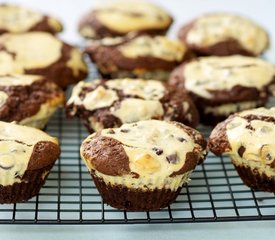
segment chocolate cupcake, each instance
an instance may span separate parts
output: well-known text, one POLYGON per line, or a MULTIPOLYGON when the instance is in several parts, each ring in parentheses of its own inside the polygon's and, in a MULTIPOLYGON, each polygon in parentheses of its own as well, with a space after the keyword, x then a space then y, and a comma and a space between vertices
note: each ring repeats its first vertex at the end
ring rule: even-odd
POLYGON ((50 16, 43 15, 42 13, 34 11, 25 7, 13 4, 0 4, 0 34, 7 33, 18 33, 34 31, 39 31, 48 32, 54 34, 62 31, 63 27, 61 23, 55 18, 50 16))
POLYGON ((52 80, 61 87, 64 88, 71 84, 75 83, 86 78, 87 74, 87 68, 80 50, 65 43, 49 33, 41 32, 29 32, 31 33, 13 34, 5 34, 0 37, 0 75, 13 74, 33 74, 42 75, 52 80))
POLYGON ((223 153, 228 153, 236 169, 244 183, 249 187, 255 190, 271 192, 275 193, 275 124, 275 109, 274 107, 270 109, 261 108, 244 111, 231 116, 225 121, 216 126, 210 136, 208 144, 211 151, 219 155, 223 153))
POLYGON ((252 56, 257 56, 263 53, 269 46, 269 38, 267 32, 261 27, 249 19, 244 17, 228 13, 215 13, 213 14, 208 14, 200 17, 183 26, 179 31, 178 36, 189 48, 199 55, 212 55, 223 56, 237 54, 252 56))
POLYGON ((91 82, 81 82, 76 85, 73 90, 72 95, 68 101, 66 107, 66 112, 69 117, 78 116, 84 120, 85 124, 90 132, 97 131, 104 128, 117 127, 124 123, 130 123, 142 120, 153 119, 160 119, 176 121, 192 126, 196 126, 199 120, 197 111, 192 101, 186 93, 175 88, 167 86, 160 82, 153 80, 131 79, 117 79, 108 81, 98 80, 91 82))
POLYGON ((17 125, 13 123, 0 122, 0 203, 15 203, 25 201, 31 198, 39 193, 40 189, 45 182, 50 170, 59 156, 60 154, 60 150, 57 139, 52 137, 37 129, 24 126, 17 125))
POLYGON ((214 125, 224 119, 231 114, 243 110, 263 106, 267 101, 270 94, 268 88, 274 83, 275 69, 273 65, 263 60, 251 57, 247 57, 238 55, 223 57, 202 57, 188 63, 182 65, 175 69, 171 75, 169 82, 170 84, 188 91, 189 92, 198 108, 201 118, 202 123, 209 125, 214 125))
POLYGON ((136 34, 128 34, 127 36, 119 38, 106 38, 100 41, 92 41, 86 49, 86 51, 89 55, 91 59, 97 66, 101 75, 105 78, 122 78, 126 77, 137 78, 161 80, 167 80, 172 70, 184 60, 190 57, 190 55, 187 51, 186 47, 179 40, 172 40, 163 36, 157 36, 153 37, 148 35, 137 36, 136 34))
POLYGON ((19 124, 44 129, 49 119, 59 107, 63 105, 65 99, 63 91, 54 83, 41 76, 33 75, 11 75, 7 76, 0 76, 0 121, 11 122, 15 121, 19 124))
POLYGON ((181 189, 183 184, 189 181, 190 175, 198 163, 201 162, 206 154, 206 143, 201 134, 195 130, 180 123, 155 120, 148 120, 129 124, 125 124, 118 128, 105 129, 86 138, 82 144, 80 153, 92 176, 98 190, 103 198, 104 202, 116 208, 129 211, 143 211, 156 210, 166 207, 175 200, 181 189))
POLYGON ((159 7, 153 4, 147 2, 139 1, 114 1, 107 4, 103 5, 96 8, 92 10, 84 16, 82 18, 79 25, 79 32, 82 36, 86 38, 90 38, 99 39, 105 37, 112 37, 121 36, 133 31, 139 32, 146 33, 153 35, 165 34, 169 28, 173 21, 172 17, 165 11, 159 7))

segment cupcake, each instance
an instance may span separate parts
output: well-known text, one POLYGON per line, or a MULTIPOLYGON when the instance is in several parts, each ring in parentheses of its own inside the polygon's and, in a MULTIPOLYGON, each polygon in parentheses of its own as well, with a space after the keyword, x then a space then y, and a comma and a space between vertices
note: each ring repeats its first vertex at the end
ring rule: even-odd
POLYGON ((244 110, 257 107, 264 106, 270 96, 269 87, 274 86, 275 74, 275 69, 273 65, 261 59, 237 55, 222 57, 202 57, 181 65, 174 70, 169 79, 169 83, 174 86, 188 91, 193 99, 198 108, 201 118, 201 122, 207 125, 214 125, 223 120, 233 113, 244 110))
POLYGON ((0 76, 0 121, 11 122, 15 122, 19 124, 43 129, 52 115, 54 114, 58 107, 63 105, 65 98, 63 91, 54 83, 41 76, 33 75, 10 75, 6 76, 0 76))
POLYGON ((172 70, 184 60, 191 57, 187 50, 186 46, 177 40, 173 40, 163 36, 154 36, 144 35, 138 36, 135 34, 128 34, 127 36, 114 38, 104 38, 103 40, 91 41, 86 50, 91 59, 97 66, 99 71, 104 78, 122 78, 126 77, 137 78, 161 80, 167 80, 172 70))
POLYGON ((39 193, 40 189, 45 182, 50 170, 59 156, 60 154, 60 150, 57 139, 52 137, 37 129, 24 126, 17 125, 13 123, 0 122, 0 203, 16 203, 26 201, 39 193))
POLYGON ((86 78, 87 74, 87 67, 83 59, 83 56, 80 50, 63 42, 51 34, 43 32, 29 32, 31 33, 11 34, 5 34, 0 37, 0 75, 15 74, 29 74, 42 75, 50 79, 63 88, 67 87, 69 85, 77 82, 86 78))
POLYGON ((260 26, 246 17, 236 15, 228 13, 212 13, 214 14, 209 14, 199 17, 185 25, 179 30, 178 37, 194 52, 199 55, 211 55, 224 56, 236 54, 251 56, 257 56, 263 53, 269 46, 269 38, 267 32, 260 26))
POLYGON ((46 16, 41 13, 18 5, 12 4, 0 4, 0 34, 7 33, 18 33, 34 31, 39 31, 48 32, 54 34, 62 31, 63 29, 62 24, 55 18, 51 16, 46 16))
POLYGON ((245 184, 254 190, 270 192, 275 193, 275 124, 275 107, 269 109, 263 108, 259 108, 236 113, 223 122, 219 123, 214 129, 210 136, 208 144, 210 150, 217 155, 224 153, 228 153, 239 175, 245 184))
POLYGON ((182 124, 174 122, 168 122, 157 120, 147 120, 123 125, 119 128, 104 129, 87 137, 82 144, 80 149, 81 155, 91 174, 96 186, 102 197, 105 203, 122 210, 133 211, 145 211, 156 210, 166 207, 175 200, 183 185, 190 180, 189 178, 196 165, 201 162, 206 154, 206 142, 201 134, 195 130, 182 124))
POLYGON ((145 33, 152 35, 165 34, 169 28, 173 21, 172 17, 163 9, 151 3, 140 1, 127 1, 114 1, 104 5, 98 7, 93 9, 82 17, 79 24, 79 32, 83 37, 88 38, 101 39, 99 38, 121 36, 133 31, 145 33))
POLYGON ((192 126, 197 126, 199 119, 197 110, 187 93, 154 80, 130 79, 116 79, 111 81, 98 80, 91 82, 79 82, 73 89, 72 94, 66 105, 66 112, 68 117, 72 117, 77 116, 83 119, 84 122, 90 132, 97 131, 106 128, 118 127, 125 123, 130 123, 142 120, 155 119, 177 121, 192 126))

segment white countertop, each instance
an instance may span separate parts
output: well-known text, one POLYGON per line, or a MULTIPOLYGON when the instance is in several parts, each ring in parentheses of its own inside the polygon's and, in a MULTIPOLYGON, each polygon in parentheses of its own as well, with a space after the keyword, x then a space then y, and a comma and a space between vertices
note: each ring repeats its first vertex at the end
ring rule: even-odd
MULTIPOLYGON (((75 239, 118 239, 122 240, 127 239, 190 239, 251 239, 261 239, 266 240, 275 238, 275 221, 263 221, 261 222, 235 222, 213 223, 167 224, 143 225, 86 225, 82 226, 78 225, 56 225, 52 226, 44 225, 0 225, 0 239, 6 240, 15 239, 37 239, 41 240, 45 239, 49 240, 62 239, 66 240, 75 239)), ((274 13, 275 5, 275 1, 271 0, 172 0, 168 1, 162 0, 151 0, 163 6, 175 16, 175 22, 169 34, 170 36, 175 37, 175 33, 181 24, 205 12, 226 11, 239 13, 249 17, 265 27, 269 32, 272 39, 271 41, 274 45, 275 31, 275 17, 274 13)), ((77 33, 76 28, 79 17, 95 4, 103 1, 83 0, 45 0, 41 1, 33 0, 8 0, 1 2, 13 2, 20 3, 53 15, 61 19, 65 26, 65 32, 61 34, 62 38, 70 43, 79 44, 84 43, 77 33)), ((266 54, 266 58, 275 63, 275 50, 271 47, 270 51, 266 54)))

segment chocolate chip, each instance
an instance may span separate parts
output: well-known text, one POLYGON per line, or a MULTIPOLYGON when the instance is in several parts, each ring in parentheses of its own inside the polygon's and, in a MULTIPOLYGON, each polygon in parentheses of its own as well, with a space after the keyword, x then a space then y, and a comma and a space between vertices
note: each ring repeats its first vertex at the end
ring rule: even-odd
POLYGON ((181 137, 177 137, 177 140, 181 142, 185 142, 187 140, 185 138, 181 137))
POLYGON ((161 155, 163 152, 163 150, 158 148, 154 147, 152 150, 156 152, 157 155, 161 155))
POLYGON ((250 123, 249 125, 246 125, 245 128, 251 130, 251 131, 255 131, 255 128, 252 127, 250 123))
POLYGON ((238 150, 238 153, 240 157, 242 157, 244 152, 245 152, 246 148, 244 146, 240 146, 238 150))
POLYGON ((179 162, 179 159, 176 153, 174 154, 168 155, 166 158, 166 160, 170 163, 175 164, 179 162))
POLYGON ((115 134, 115 131, 113 129, 109 129, 107 133, 110 134, 115 134))
POLYGON ((128 129, 121 129, 120 132, 127 133, 131 130, 128 129))

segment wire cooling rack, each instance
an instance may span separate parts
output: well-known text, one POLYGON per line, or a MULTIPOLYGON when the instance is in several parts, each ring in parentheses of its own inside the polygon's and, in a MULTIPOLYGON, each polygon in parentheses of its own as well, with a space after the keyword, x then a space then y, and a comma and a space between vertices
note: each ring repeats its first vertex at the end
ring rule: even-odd
MULTIPOLYGON (((82 141, 89 134, 78 119, 69 120, 64 117, 64 110, 60 110, 51 120, 47 128, 48 133, 59 138, 62 150, 61 158, 57 161, 39 195, 24 203, 5 205, 0 205, 0 224, 118 224, 163 223, 208 222, 230 221, 275 220, 275 198, 273 194, 253 191, 242 183, 228 157, 217 157, 210 153, 204 163, 196 168, 191 177, 192 181, 183 188, 176 201, 168 207, 159 211, 143 212, 130 212, 120 211, 104 204, 90 177, 86 167, 80 159, 79 148, 82 141)), ((212 129, 204 127, 198 127, 200 131, 207 137, 212 129)))

